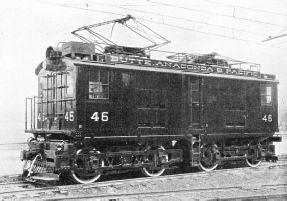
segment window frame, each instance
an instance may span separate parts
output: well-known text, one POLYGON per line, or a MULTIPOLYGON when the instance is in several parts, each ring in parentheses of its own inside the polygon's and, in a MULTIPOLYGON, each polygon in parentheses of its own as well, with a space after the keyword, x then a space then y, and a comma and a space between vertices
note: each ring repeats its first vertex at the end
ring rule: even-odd
POLYGON ((104 69, 90 69, 88 72, 88 99, 91 100, 109 100, 110 94, 109 96, 110 88, 110 73, 108 70, 104 69), (101 72, 106 71, 107 75, 107 77, 105 78, 107 81, 107 83, 103 84, 101 81, 102 78, 101 73, 101 72), (93 81, 91 81, 91 73, 97 73, 98 81, 97 83, 93 81), (94 89, 97 85, 101 90, 102 88, 102 92, 91 92, 90 90, 92 85, 93 87, 94 85, 94 89), (103 89, 105 87, 107 87, 107 93, 105 93, 103 89), (96 98, 92 98, 91 95, 95 95, 97 96, 96 98), (106 94, 107 94, 107 97, 103 96, 106 94), (94 83, 91 83, 92 82, 94 83), (101 96, 103 97, 100 97, 101 96))
POLYGON ((272 95, 273 91, 273 85, 269 83, 263 83, 265 84, 260 84, 260 100, 261 106, 272 106, 273 104, 273 99, 272 95), (268 92, 268 88, 270 88, 270 95, 268 92), (270 102, 268 102, 268 97, 270 97, 270 102), (264 93, 262 93, 263 89, 262 91, 263 88, 264 86, 264 93), (267 100, 264 102, 262 101, 267 100), (263 98, 264 97, 266 98, 263 98))

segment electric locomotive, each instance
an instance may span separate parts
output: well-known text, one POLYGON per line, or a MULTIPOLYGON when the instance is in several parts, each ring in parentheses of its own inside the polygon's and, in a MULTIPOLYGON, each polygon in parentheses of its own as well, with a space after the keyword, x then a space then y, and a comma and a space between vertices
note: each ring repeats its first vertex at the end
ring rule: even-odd
MULTIPOLYGON (((163 175, 167 169, 178 167, 197 167, 206 171, 214 170, 218 165, 232 161, 245 161, 248 166, 257 167, 268 153, 275 154, 274 142, 282 139, 274 134, 278 129, 277 81, 274 75, 261 73, 259 65, 229 59, 215 53, 203 55, 187 54, 179 53, 168 56, 166 60, 151 59, 144 49, 140 48, 113 45, 107 46, 102 53, 97 53, 93 43, 71 41, 62 44, 60 48, 49 47, 46 52, 46 59, 35 69, 38 80, 38 96, 26 99, 26 133, 31 133, 32 137, 28 139, 28 150, 21 151, 21 160, 24 161, 23 176, 35 180, 59 180, 61 174, 68 173, 76 183, 90 183, 99 180, 101 175, 116 174, 140 168, 144 175, 152 177, 163 175), (248 65, 248 69, 243 69, 242 65, 248 65)), ((111 22, 124 24, 132 16, 111 22)))

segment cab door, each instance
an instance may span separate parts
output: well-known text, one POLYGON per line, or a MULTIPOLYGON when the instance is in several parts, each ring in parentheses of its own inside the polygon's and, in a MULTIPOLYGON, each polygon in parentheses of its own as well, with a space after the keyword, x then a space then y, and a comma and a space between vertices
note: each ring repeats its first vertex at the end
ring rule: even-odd
POLYGON ((246 129, 246 119, 248 115, 247 116, 246 99, 246 85, 243 81, 239 80, 233 80, 229 79, 231 80, 225 80, 224 83, 223 94, 222 94, 224 98, 222 101, 224 102, 224 120, 225 128, 227 132, 241 132, 241 131, 246 129))
POLYGON ((261 124, 260 128, 264 131, 269 131, 274 132, 279 129, 278 128, 278 120, 277 115, 278 117, 278 113, 277 106, 278 108, 277 97, 277 83, 261 83, 260 86, 261 106, 261 113, 260 111, 261 117, 260 115, 261 124))
MULTIPOLYGON (((100 68, 91 68, 85 71, 85 83, 86 88, 82 90, 87 91, 85 98, 85 110, 84 114, 85 116, 84 129, 89 131, 90 134, 102 135, 106 135, 110 134, 113 125, 115 127, 120 125, 116 123, 112 125, 111 121, 114 121, 115 117, 114 116, 113 102, 111 101, 110 92, 110 71, 106 69, 100 68)), ((117 108, 122 106, 119 105, 117 108)))

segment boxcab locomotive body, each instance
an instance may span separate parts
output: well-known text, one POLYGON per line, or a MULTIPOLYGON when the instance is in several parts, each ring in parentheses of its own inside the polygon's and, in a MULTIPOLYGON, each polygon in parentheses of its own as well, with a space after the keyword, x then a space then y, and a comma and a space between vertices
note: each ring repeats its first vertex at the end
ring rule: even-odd
POLYGON ((257 167, 268 152, 274 154, 275 150, 272 141, 278 141, 281 137, 274 137, 274 133, 278 130, 277 91, 277 82, 274 75, 263 74, 258 71, 244 70, 220 65, 164 61, 151 59, 146 57, 118 54, 96 54, 92 44, 76 42, 63 43, 62 52, 48 48, 46 60, 39 65, 36 70, 39 80, 38 96, 26 99, 26 133, 32 133, 33 137, 28 140, 29 149, 21 152, 21 158, 25 163, 23 173, 25 177, 41 180, 58 180, 61 173, 70 173, 72 178, 79 183, 89 183, 98 180, 101 175, 118 173, 135 169, 141 169, 146 176, 158 176, 163 174, 166 169, 182 166, 197 166, 203 170, 209 171, 214 169, 220 164, 230 161, 244 160, 250 167, 257 167))

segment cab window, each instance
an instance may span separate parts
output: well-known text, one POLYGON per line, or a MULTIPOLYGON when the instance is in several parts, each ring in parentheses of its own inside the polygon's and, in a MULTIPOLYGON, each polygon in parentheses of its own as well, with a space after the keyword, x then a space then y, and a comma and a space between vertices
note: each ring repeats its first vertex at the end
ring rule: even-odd
POLYGON ((272 85, 270 84, 261 84, 261 105, 272 105, 272 85))
POLYGON ((89 99, 108 99, 109 97, 109 72, 106 70, 92 70, 90 71, 89 72, 89 99))

